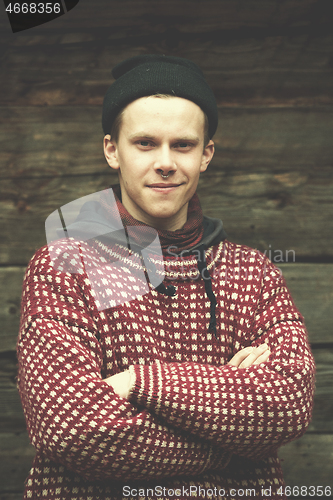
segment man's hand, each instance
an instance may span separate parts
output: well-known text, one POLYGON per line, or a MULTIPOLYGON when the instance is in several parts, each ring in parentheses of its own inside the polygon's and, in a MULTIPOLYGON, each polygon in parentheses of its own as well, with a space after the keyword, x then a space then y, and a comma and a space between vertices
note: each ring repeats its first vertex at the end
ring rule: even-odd
POLYGON ((238 368, 246 368, 253 365, 257 365, 267 361, 270 355, 270 351, 268 345, 264 343, 258 347, 248 347, 239 351, 227 364, 228 365, 234 366, 238 368))
POLYGON ((116 394, 123 398, 128 399, 129 394, 134 384, 132 377, 129 370, 113 375, 105 379, 104 380, 112 387, 116 394))

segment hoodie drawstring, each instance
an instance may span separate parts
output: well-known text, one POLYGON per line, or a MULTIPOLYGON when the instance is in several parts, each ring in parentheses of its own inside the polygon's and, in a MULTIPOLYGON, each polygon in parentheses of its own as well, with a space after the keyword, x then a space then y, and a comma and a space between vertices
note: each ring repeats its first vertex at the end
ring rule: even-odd
POLYGON ((207 268, 205 253, 205 249, 204 245, 200 245, 198 248, 197 263, 200 274, 204 281, 206 294, 210 300, 210 317, 209 330, 214 333, 215 338, 217 338, 216 325, 216 313, 215 315, 216 309, 217 301, 214 293, 212 289, 212 284, 211 277, 207 268))

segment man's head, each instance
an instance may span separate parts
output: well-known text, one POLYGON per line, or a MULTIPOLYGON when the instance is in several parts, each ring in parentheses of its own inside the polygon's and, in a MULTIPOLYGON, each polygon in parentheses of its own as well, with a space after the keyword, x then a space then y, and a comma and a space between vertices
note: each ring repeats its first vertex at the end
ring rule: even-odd
POLYGON ((197 104, 207 116, 208 124, 208 135, 210 140, 216 131, 218 120, 217 104, 213 92, 205 80, 202 72, 196 64, 186 59, 171 56, 155 55, 143 55, 130 58, 113 67, 112 74, 116 81, 108 89, 104 99, 102 122, 104 135, 110 134, 115 119, 129 103, 141 97, 158 94, 163 95, 168 95, 185 98, 197 104))
POLYGON ((206 169, 214 153, 214 145, 210 138, 215 131, 217 124, 217 110, 215 100, 199 69, 188 60, 180 71, 184 78, 178 76, 178 88, 175 84, 170 88, 170 72, 174 66, 181 66, 173 62, 166 62, 158 55, 157 66, 153 55, 153 60, 148 56, 148 65, 140 63, 133 67, 133 60, 123 62, 121 75, 114 85, 122 81, 126 87, 122 90, 120 85, 115 89, 109 89, 104 102, 103 115, 103 125, 105 133, 104 150, 107 161, 112 168, 118 171, 123 205, 133 217, 156 228, 174 231, 181 228, 186 222, 188 204, 196 190, 200 174, 206 169), (152 67, 158 72, 167 75, 167 82, 160 85, 152 67), (137 69, 140 68, 139 86, 132 78, 137 69), (175 95, 175 87, 185 97, 175 95), (185 88, 192 82, 192 89, 185 88), (132 73, 131 79, 126 75, 132 73), (197 68, 197 74, 192 67, 197 68), (124 67, 127 71, 123 75, 124 67))

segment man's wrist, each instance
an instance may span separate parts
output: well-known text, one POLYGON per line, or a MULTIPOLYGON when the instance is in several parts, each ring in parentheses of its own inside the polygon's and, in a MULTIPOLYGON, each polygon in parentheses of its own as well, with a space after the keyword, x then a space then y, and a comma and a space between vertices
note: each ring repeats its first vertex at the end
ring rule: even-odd
MULTIPOLYGON (((135 374, 134 369, 128 369, 123 372, 118 373, 107 378, 105 380, 113 389, 116 394, 121 397, 127 399, 129 398, 130 393, 134 387, 135 381, 135 374)), ((134 367, 129 367, 132 368, 134 367)))

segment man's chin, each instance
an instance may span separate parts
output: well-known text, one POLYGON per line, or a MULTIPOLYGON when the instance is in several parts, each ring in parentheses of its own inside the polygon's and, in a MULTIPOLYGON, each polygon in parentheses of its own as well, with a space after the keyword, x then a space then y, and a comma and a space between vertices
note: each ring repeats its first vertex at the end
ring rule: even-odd
POLYGON ((155 212, 150 214, 150 221, 148 224, 157 229, 165 230, 174 231, 181 229, 184 225, 186 221, 186 217, 179 213, 162 211, 163 212, 155 212))

